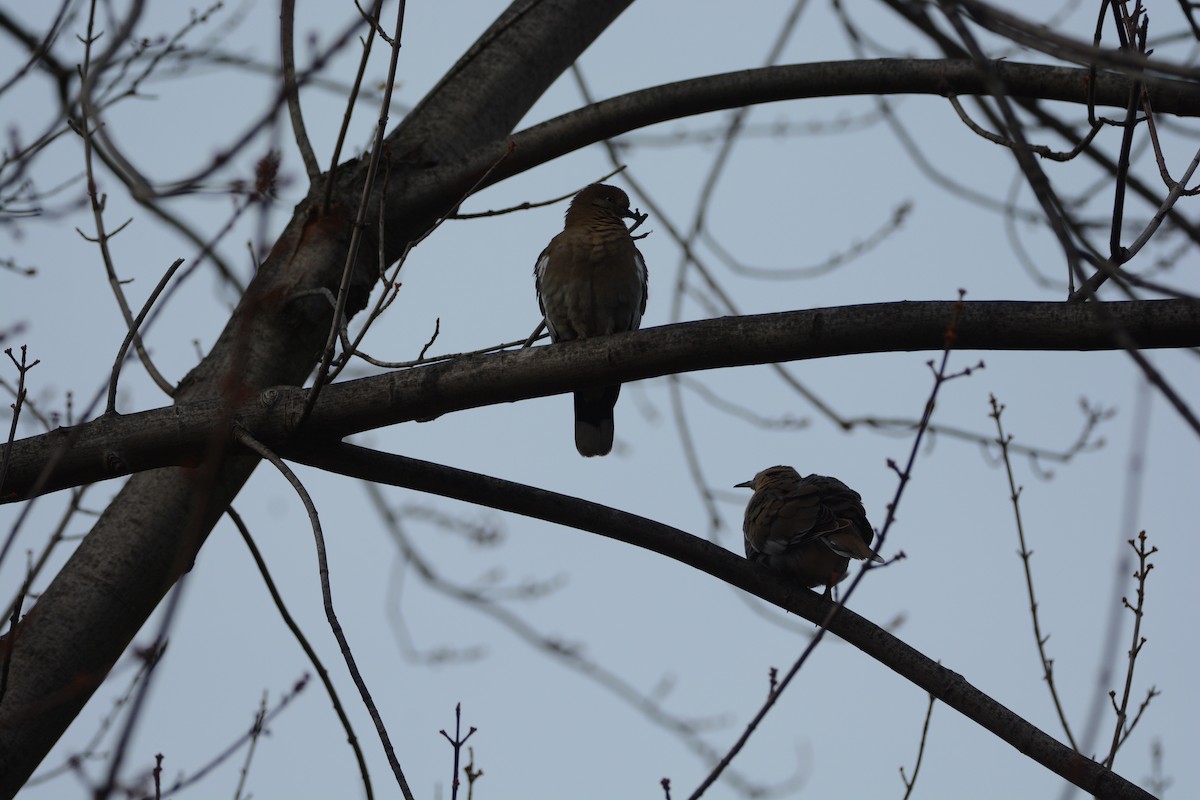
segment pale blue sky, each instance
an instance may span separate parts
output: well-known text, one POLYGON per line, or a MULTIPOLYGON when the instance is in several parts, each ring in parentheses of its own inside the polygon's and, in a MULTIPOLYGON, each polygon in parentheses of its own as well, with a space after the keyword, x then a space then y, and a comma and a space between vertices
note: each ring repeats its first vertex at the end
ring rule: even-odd
MULTIPOLYGON (((1200 735, 1200 697, 1194 680, 1199 441, 1156 392, 1151 398, 1143 491, 1133 529, 1121 529, 1140 372, 1119 353, 956 353, 952 370, 986 360, 987 368, 943 387, 934 422, 992 435, 988 394, 1006 404, 1005 428, 1020 441, 1059 451, 1072 443, 1081 425, 1080 397, 1118 412, 1097 433, 1105 445, 1039 478, 1026 458, 1014 462, 1045 632, 1068 716, 1077 731, 1097 690, 1095 674, 1108 609, 1134 586, 1113 576, 1125 540, 1144 527, 1156 546, 1134 702, 1152 685, 1161 690, 1117 761, 1117 772, 1144 786, 1153 740, 1162 740, 1171 797, 1200 796, 1191 750, 1200 735)), ((324 522, 337 610, 418 798, 449 797, 450 749, 440 735, 460 701, 482 778, 476 797, 660 798, 662 776, 685 798, 708 770, 682 743, 593 681, 538 652, 487 617, 431 590, 402 561, 359 483, 299 467, 324 522), (405 659, 396 631, 397 612, 420 650, 485 648, 482 660, 429 666, 405 659)), ((710 231, 748 263, 784 266, 818 263, 874 232, 907 200, 915 205, 901 229, 857 261, 818 279, 780 284, 717 274, 744 314, 898 300, 995 299, 1060 300, 1064 292, 1035 285, 1013 255, 1001 216, 945 193, 919 170, 883 124, 815 135, 748 139, 738 145, 709 211, 710 231)), ((644 693, 672 677, 664 708, 683 719, 722 721, 703 738, 723 753, 764 698, 769 667, 787 668, 803 649, 811 626, 782 614, 663 557, 572 530, 396 489, 383 490, 391 506, 419 506, 498 528, 503 544, 479 549, 409 513, 403 529, 444 577, 474 587, 561 578, 563 585, 545 599, 505 603, 541 634, 567 641, 644 693)), ((1060 740, 1062 736, 1037 662, 1005 473, 978 446, 937 436, 923 452, 882 555, 908 558, 865 579, 850 606, 910 643, 1060 740)), ((570 400, 563 396, 485 408, 361 435, 359 443, 597 500, 707 537, 708 519, 683 457, 665 378, 626 386, 616 412, 617 448, 609 458, 582 460, 573 449, 570 400)), ((248 727, 264 690, 273 701, 311 667, 282 624, 235 529, 219 524, 190 575, 179 619, 128 760, 146 770, 161 751, 167 778, 196 769, 248 727)), ((828 638, 733 765, 765 783, 803 775, 802 797, 902 797, 898 768, 912 769, 927 696, 848 645, 828 638)), ((526 336, 537 322, 531 265, 561 223, 562 205, 491 219, 449 222, 410 256, 398 299, 364 345, 378 359, 415 358, 440 318, 437 352, 464 351, 526 336)), ((90 213, 74 209, 57 221, 26 220, 0 228, 0 252, 40 271, 34 280, 0 269, 0 328, 22 320, 31 355, 43 361, 30 376, 31 397, 53 410, 74 390, 76 411, 106 378, 124 330, 95 248, 71 229, 93 230, 90 213)), ((765 431, 718 412, 687 391, 686 409, 706 478, 719 492, 720 544, 738 552, 744 495, 728 488, 776 462, 839 477, 862 493, 872 523, 881 526, 897 480, 885 460, 906 458, 911 437, 840 431, 761 366, 690 376, 766 416, 810 419, 803 431, 765 431)), ((684 78, 760 65, 790 3, 640 2, 621 16, 579 62, 599 98, 684 78)), ((155 81, 106 116, 107 129, 146 174, 168 181, 210 160, 274 94, 267 76, 206 66, 178 79, 155 81)), ((333 674, 368 758, 378 797, 400 796, 323 618, 311 532, 300 501, 276 471, 261 466, 237 501, 293 613, 333 674)), ((260 741, 247 786, 258 797, 358 797, 357 769, 324 692, 314 680, 260 741)), ((993 798, 1058 796, 1061 780, 941 704, 934 711, 918 796, 993 798)), ((845 416, 918 418, 930 386, 929 353, 894 353, 791 364, 790 372, 845 416)), ((481 0, 467 4, 409 3, 396 100, 414 104, 507 4, 481 0)), ((909 131, 945 174, 1004 199, 1016 173, 1011 154, 967 131, 944 99, 912 96, 895 103, 909 131)), ((205 268, 175 295, 147 339, 161 369, 178 381, 220 332, 232 300, 205 268)), ((134 218, 112 246, 132 303, 139 306, 169 263, 196 250, 131 203, 116 180, 101 169, 109 226, 134 218)), ((628 168, 678 226, 687 227, 714 145, 629 150, 628 168)), ((610 169, 597 146, 516 177, 469 200, 467 211, 551 198, 597 179, 610 169)), ((277 6, 244 2, 219 12, 187 40, 195 46, 218 32, 224 49, 268 63, 277 57, 277 6)), ((641 248, 651 272, 645 327, 668 323, 679 255, 662 220, 650 216, 641 248)), ((810 3, 781 61, 798 63, 854 57, 830 7, 810 3)), ((875 101, 867 97, 782 103, 755 109, 749 122, 830 122, 871 114, 875 101)), ((0 98, 0 124, 31 136, 51 114, 49 83, 29 79, 0 98)), ((40 499, 0 577, 7 598, 67 499, 64 493, 40 499)), ((131 660, 118 667, 41 769, 82 747, 132 674, 131 660)), ((325 165, 342 117, 342 94, 311 87, 302 96, 308 132, 325 165)), ((1085 164, 1044 165, 1064 195, 1095 193, 1087 218, 1105 221, 1111 190, 1085 164)), ((227 176, 174 208, 210 236, 228 217, 227 176)), ((322 42, 354 15, 353 4, 298 4, 298 53, 314 31, 322 42)), ((862 25, 901 54, 934 55, 874 3, 859 5, 862 25)), ((68 134, 37 165, 38 184, 48 187, 82 172, 81 144, 68 134)), ((273 238, 301 197, 303 170, 289 132, 283 135, 284 173, 291 178, 266 226, 273 238)), ((1194 354, 1149 353, 1185 399, 1200 397, 1194 354)), ((147 410, 168 402, 133 364, 122 377, 121 411, 147 410)), ((1065 275, 1059 250, 1044 228, 1020 225, 1024 243, 1044 275, 1065 275)), ((521 128, 578 107, 581 98, 567 75, 531 111, 521 128)), ((152 3, 138 36, 174 32, 189 16, 185 6, 152 3)), ((244 277, 257 221, 244 219, 220 250, 244 277)), ((1190 248, 1158 279, 1195 294, 1198 259, 1190 248)), ((232 795, 241 757, 233 758, 190 797, 232 795)), ((85 794, 71 776, 23 793, 32 800, 85 794)), ((1152 35, 1182 29, 1175 4, 1153 5, 1152 35)), ((57 47, 60 59, 82 59, 78 21, 57 47)), ((366 143, 376 109, 362 106, 349 144, 366 143)), ((1176 175, 1186 166, 1195 137, 1171 139, 1176 175)), ((1091 13, 1077 12, 1059 29, 1090 39, 1091 13)), ((119 485, 111 481, 89 490, 86 507, 100 510, 119 485)), ((717 115, 660 126, 656 133, 720 125, 717 115)), ((328 73, 348 83, 358 56, 352 47, 328 73)), ((47 203, 56 208, 84 198, 79 180, 47 203)), ((265 136, 240 161, 242 178, 270 144, 265 136)), ((0 78, 19 63, 13 46, 0 47, 0 78)), ((1152 211, 1131 199, 1129 231, 1152 211)), ((382 50, 367 74, 375 84, 387 74, 382 50)), ((1107 713, 1096 748, 1106 750, 1113 719, 1107 713)), ((1102 147, 1115 153, 1120 131, 1101 133, 1102 147)), ((1137 172, 1160 186, 1147 153, 1137 172)), ((6 533, 18 508, 2 506, 0 530, 6 533)), ((689 300, 684 320, 711 315, 689 300)), ((1023 1, 1008 7, 1031 14, 1042 6, 1023 1)), ((1170 249, 1144 253, 1135 269, 1170 249)))

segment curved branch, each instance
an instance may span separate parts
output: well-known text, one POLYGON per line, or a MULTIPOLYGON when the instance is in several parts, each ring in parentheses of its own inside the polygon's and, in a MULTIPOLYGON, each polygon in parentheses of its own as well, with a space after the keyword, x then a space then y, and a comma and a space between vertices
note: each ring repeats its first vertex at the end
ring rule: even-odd
MULTIPOLYGON (((487 476, 346 444, 337 444, 290 451, 289 457, 305 464, 357 478, 441 495, 572 527, 647 549, 693 567, 819 625, 829 618, 830 601, 811 591, 797 591, 793 584, 712 543, 661 523, 588 501, 487 476)), ((965 680, 881 628, 844 607, 827 622, 830 631, 1068 781, 1098 797, 1148 799, 1152 796, 1107 768, 1065 746, 965 680)))
MULTIPOLYGON (((302 431, 299 424, 309 391, 295 386, 271 388, 233 410, 234 418, 275 450, 288 443, 341 438, 350 434, 407 421, 431 419, 460 410, 551 395, 586 387, 633 381, 682 372, 866 353, 941 350, 956 303, 951 300, 876 304, 715 319, 669 325, 608 337, 474 356, 327 386, 302 431)), ((105 416, 78 426, 13 442, 7 484, 0 489, 0 504, 51 491, 164 466, 197 465, 212 442, 227 438, 228 406, 218 397, 122 416, 105 416), (52 475, 41 473, 60 454, 52 475), (67 453, 58 452, 68 439, 76 442, 67 453)), ((1101 320, 1091 304, 997 301, 962 302, 955 350, 1120 350, 1115 332, 1133 340, 1142 348, 1200 347, 1200 302, 1187 300, 1105 302, 1101 320)))
MULTIPOLYGON (((512 135, 517 151, 485 182, 490 185, 575 150, 646 126, 690 116, 756 104, 820 97, 867 95, 988 95, 987 78, 969 59, 881 59, 785 65, 719 74, 651 87, 602 101, 552 119, 512 135)), ((1121 107, 1127 104, 1131 82, 1119 75, 1104 72, 1091 79, 1089 70, 1002 61, 991 64, 996 77, 1002 82, 1010 98, 1061 101, 1087 105, 1089 81, 1094 83, 1094 104, 1121 107)), ((1146 87, 1157 112, 1200 117, 1200 94, 1192 82, 1161 79, 1146 87)), ((476 158, 466 172, 476 175, 497 158, 502 142, 476 158)))
POLYGON ((310 183, 315 182, 321 175, 321 170, 307 133, 300 104, 294 56, 294 20, 295 4, 294 0, 284 0, 281 7, 280 45, 284 91, 295 138, 310 183))

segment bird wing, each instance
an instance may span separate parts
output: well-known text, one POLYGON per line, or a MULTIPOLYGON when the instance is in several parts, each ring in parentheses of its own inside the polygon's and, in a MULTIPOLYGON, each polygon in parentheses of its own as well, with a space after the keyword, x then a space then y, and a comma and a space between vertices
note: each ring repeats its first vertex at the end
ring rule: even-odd
POLYGON ((547 314, 543 298, 543 284, 550 261, 550 255, 554 240, 543 250, 536 261, 534 270, 535 286, 539 309, 542 314, 552 341, 558 341, 560 337, 551 320, 550 315, 547 314))
POLYGON ((864 549, 873 536, 858 494, 836 479, 819 476, 809 476, 803 479, 774 485, 757 492, 748 507, 746 520, 747 546, 770 556, 821 538, 838 554, 852 554, 857 558, 866 557, 850 544, 838 544, 852 537, 859 539, 864 549))
POLYGON ((630 330, 638 330, 647 305, 648 297, 648 272, 645 261, 640 252, 634 246, 634 257, 640 279, 641 297, 639 307, 632 319, 630 330))
POLYGON ((838 479, 826 476, 810 475, 802 482, 817 487, 822 497, 822 508, 837 525, 818 534, 829 548, 840 556, 883 562, 881 558, 869 547, 874 535, 861 501, 861 496, 838 479))

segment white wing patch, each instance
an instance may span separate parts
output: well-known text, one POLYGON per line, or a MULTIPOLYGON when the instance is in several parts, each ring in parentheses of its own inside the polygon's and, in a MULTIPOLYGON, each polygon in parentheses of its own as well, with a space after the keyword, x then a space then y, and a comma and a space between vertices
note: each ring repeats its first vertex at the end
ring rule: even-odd
POLYGON ((557 341, 559 336, 551 321, 550 316, 546 311, 543 299, 543 282, 550 260, 550 248, 546 247, 539 256, 535 265, 534 273, 535 279, 535 287, 539 308, 542 312, 546 327, 553 341, 557 341))
POLYGON ((640 293, 640 301, 632 316, 632 322, 630 330, 636 330, 640 328, 641 320, 645 310, 648 298, 648 271, 644 259, 639 251, 635 248, 634 253, 638 274, 640 293))

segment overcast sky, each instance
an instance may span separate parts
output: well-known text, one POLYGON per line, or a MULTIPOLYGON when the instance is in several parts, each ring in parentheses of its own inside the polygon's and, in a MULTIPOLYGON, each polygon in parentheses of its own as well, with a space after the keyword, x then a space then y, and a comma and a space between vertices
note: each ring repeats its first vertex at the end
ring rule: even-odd
MULTIPOLYGON (((1195 687, 1198 439, 1123 353, 953 353, 951 372, 986 361, 986 368, 943 386, 934 423, 994 437, 988 395, 1007 405, 1002 422, 1018 442, 1056 453, 1070 448, 1085 424, 1080 401, 1113 411, 1070 464, 1013 460, 1047 645, 1069 722, 1078 737, 1095 699, 1122 687, 1132 615, 1123 613, 1115 676, 1096 685, 1110 610, 1134 590, 1125 541, 1144 528, 1156 547, 1132 702, 1160 690, 1115 763, 1118 773, 1146 787, 1153 742, 1161 742, 1169 797, 1200 797, 1192 751, 1200 736, 1200 694, 1195 687)), ((450 797, 451 749, 440 735, 460 702, 481 778, 475 797, 661 798, 663 776, 685 798, 709 770, 687 745, 602 683, 426 581, 406 562, 362 483, 298 467, 325 524, 335 606, 418 798, 450 797)), ((868 239, 911 203, 900 227, 844 266, 804 280, 763 280, 730 272, 706 243, 699 251, 742 314, 921 299, 1063 300, 1063 256, 1044 223, 1017 222, 945 189, 900 142, 871 97, 786 102, 754 108, 707 211, 709 234, 747 265, 814 267, 868 239)), ((703 724, 701 740, 723 754, 766 696, 769 668, 787 669, 806 645, 812 626, 664 557, 585 533, 399 489, 381 489, 410 545, 450 584, 488 591, 533 634, 568 647, 681 720, 703 724), (438 520, 462 520, 497 536, 481 546, 438 520), (534 599, 509 599, 508 588, 530 584, 553 590, 534 599)), ((485 408, 362 434, 355 442, 601 502, 692 532, 740 553, 745 491, 730 488, 774 463, 841 478, 861 493, 873 524, 882 524, 912 435, 841 429, 765 366, 687 375, 681 391, 684 419, 720 521, 713 524, 683 446, 667 378, 626 385, 616 410, 616 449, 608 458, 583 460, 574 452, 570 398, 559 396, 485 408), (806 421, 788 428, 756 425, 709 402, 712 394, 773 420, 806 421)), ((939 434, 922 451, 882 555, 907 557, 867 576, 849 605, 1061 741, 1063 737, 1038 661, 1005 471, 979 444, 939 434)), ((311 667, 279 617, 234 526, 220 522, 184 585, 182 607, 127 761, 131 776, 163 754, 165 780, 194 772, 248 728, 265 692, 272 706, 311 667)), ((48 217, 3 220, 0 255, 39 272, 31 278, 0 268, 0 330, 26 326, 4 345, 30 345, 30 395, 44 411, 63 411, 70 390, 76 416, 105 382, 125 330, 95 246, 74 231, 95 232, 84 194, 82 144, 68 132, 39 159, 33 175, 42 189, 70 183, 44 203, 48 217)), ((901 797, 915 757, 928 696, 850 646, 829 636, 733 765, 760 785, 796 781, 795 797, 901 797)), ((414 359, 438 326, 432 353, 472 350, 527 336, 539 320, 531 273, 535 257, 561 226, 565 204, 487 219, 448 222, 408 258, 397 300, 363 345, 381 360, 414 359)), ((623 14, 579 60, 593 94, 602 99, 674 80, 761 66, 792 4, 640 1, 623 14)), ((267 72, 201 63, 179 77, 167 69, 105 115, 106 130, 145 174, 165 183, 193 172, 234 140, 277 91, 267 72)), ((677 317, 671 300, 681 259, 667 227, 686 230, 717 147, 710 141, 664 144, 663 135, 718 129, 728 116, 711 114, 633 133, 623 160, 650 198, 631 192, 635 207, 657 206, 639 243, 651 276, 644 327, 723 314, 693 270, 677 317)), ((367 756, 378 797, 400 796, 323 616, 312 536, 303 507, 278 472, 262 465, 236 500, 291 610, 333 675, 367 756)), ((359 797, 358 771, 327 697, 315 679, 273 722, 255 753, 246 788, 257 797, 359 797)), ((917 796, 994 798, 1058 796, 1062 781, 952 710, 935 706, 917 796)), ((792 363, 787 372, 844 418, 918 419, 931 387, 930 353, 895 353, 792 363)), ((890 99, 909 137, 943 176, 1027 212, 1037 208, 1008 151, 971 133, 942 97, 890 99)), ((223 228, 233 204, 225 189, 271 147, 282 148, 285 183, 269 216, 245 215, 218 250, 244 281, 252 272, 246 242, 272 242, 304 193, 304 172, 289 128, 263 135, 204 192, 169 206, 209 237, 223 228)), ((493 0, 408 4, 392 124, 416 103, 507 4, 493 0)), ((157 365, 176 382, 214 342, 236 298, 207 264, 177 289, 147 337, 157 365)), ((115 177, 99 169, 109 229, 133 219, 113 243, 115 261, 136 308, 175 258, 195 259, 197 248, 133 203, 115 177)), ((522 174, 468 200, 464 212, 550 199, 597 180, 612 168, 599 145, 522 174)), ((182 41, 272 65, 278 60, 278 5, 233 1, 182 41)), ((352 45, 302 97, 307 129, 322 165, 330 158, 359 53, 352 45)), ((850 59, 856 54, 828 2, 806 7, 779 63, 850 59)), ((28 141, 55 115, 50 81, 32 76, 0 96, 0 124, 28 141)), ((0 574, 7 602, 69 499, 64 492, 38 500, 0 574)), ((42 766, 45 773, 85 746, 135 672, 127 655, 42 766)), ((1082 200, 1085 219, 1107 225, 1112 189, 1087 163, 1042 163, 1063 197, 1082 200)), ((297 54, 302 63, 355 18, 352 3, 298 3, 297 54)), ((1197 292, 1197 252, 1170 235, 1132 263, 1180 291, 1197 292)), ((882 6, 848 2, 868 37, 899 57, 937 55, 882 6)), ((1195 353, 1149 352, 1150 360, 1190 402, 1200 396, 1195 353)), ((169 404, 137 363, 124 369, 118 409, 127 413, 169 404)), ((568 73, 533 108, 520 129, 584 104, 568 73)), ((136 36, 172 35, 190 18, 186 4, 151 3, 136 36)), ((232 796, 244 756, 238 753, 186 796, 232 796)), ((1182 118, 1166 133, 1171 167, 1179 176, 1195 149, 1194 125, 1182 118)), ((1176 3, 1152 2, 1151 40, 1186 30, 1176 3)), ((1090 40, 1095 11, 1068 3, 1055 29, 1090 40)), ((63 63, 81 63, 86 7, 55 45, 63 63)), ((360 154, 371 135, 378 99, 360 105, 346 155, 360 154)), ((29 800, 86 795, 70 775, 24 791, 29 800)), ((24 64, 25 54, 1 33, 0 81, 24 64)), ((89 488, 83 506, 99 512, 120 486, 115 480, 89 488)), ((1134 172, 1161 189, 1151 152, 1141 149, 1134 172)), ((1127 241, 1154 209, 1131 197, 1127 241)), ((378 49, 367 73, 371 88, 385 79, 388 53, 378 49)), ((1114 717, 1106 707, 1092 750, 1107 751, 1114 717)), ((8 10, 41 31, 54 9, 8 10)), ((8 533, 20 507, 0 506, 0 532, 8 533)), ((1187 46, 1164 42, 1157 55, 1184 60, 1187 46)), ((1115 155, 1121 131, 1108 128, 1098 142, 1115 155)), ((994 48, 1013 61, 1044 60, 1014 48, 994 48)), ((1043 4, 1024 1, 1006 7, 1044 16, 1043 4)), ((91 518, 76 517, 68 533, 85 534, 91 518)), ((56 550, 42 587, 70 550, 56 550)), ((146 646, 158 625, 154 617, 137 640, 146 646)), ((736 796, 721 783, 708 796, 736 796)), ((1058 107, 1073 122, 1084 111, 1058 107)))

